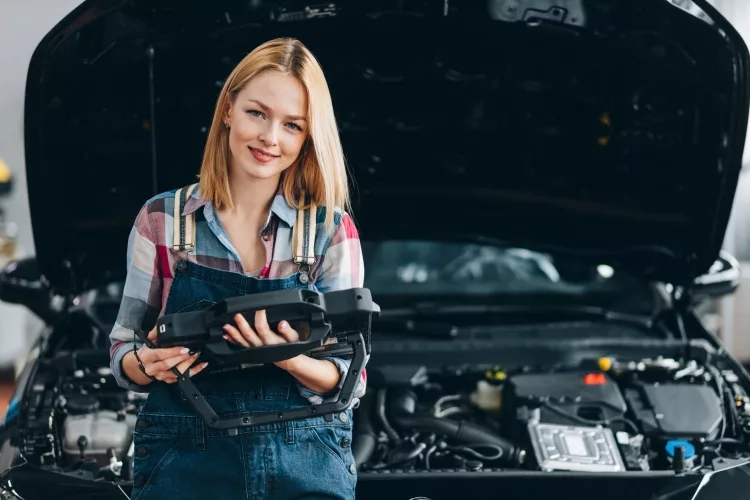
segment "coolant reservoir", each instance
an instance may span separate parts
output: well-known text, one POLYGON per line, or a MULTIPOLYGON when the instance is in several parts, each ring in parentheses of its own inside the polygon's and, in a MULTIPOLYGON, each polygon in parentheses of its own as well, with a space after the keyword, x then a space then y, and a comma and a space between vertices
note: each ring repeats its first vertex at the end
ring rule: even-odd
POLYGON ((470 396, 470 400, 478 407, 483 410, 488 411, 495 412, 500 410, 502 401, 502 387, 498 385, 490 383, 484 380, 479 380, 475 391, 470 396))
POLYGON ((107 410, 103 410, 90 413, 77 415, 71 415, 66 418, 64 425, 64 431, 63 450, 68 458, 72 463, 79 459, 82 451, 86 458, 94 458, 101 467, 109 464, 107 452, 109 448, 113 448, 118 457, 127 449, 132 438, 132 430, 135 425, 136 415, 127 414, 124 420, 118 417, 117 413, 107 410), (78 440, 84 436, 86 445, 82 450, 78 440))

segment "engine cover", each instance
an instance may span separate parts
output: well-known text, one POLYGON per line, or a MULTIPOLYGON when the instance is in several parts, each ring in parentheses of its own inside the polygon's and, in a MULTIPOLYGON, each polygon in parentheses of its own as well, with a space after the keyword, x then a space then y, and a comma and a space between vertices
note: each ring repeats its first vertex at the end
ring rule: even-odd
MULTIPOLYGON (((523 407, 527 399, 544 398, 554 406, 565 410, 565 412, 590 421, 603 420, 622 416, 627 410, 625 401, 616 383, 607 374, 582 371, 572 372, 525 374, 514 375, 510 380, 510 396, 516 408, 523 407)), ((542 405, 539 419, 541 422, 565 425, 571 425, 574 421, 542 405)))
POLYGON ((645 434, 665 439, 694 438, 714 439, 719 432, 722 420, 722 404, 713 388, 705 385, 683 384, 645 384, 635 388, 628 388, 625 393, 629 403, 641 424, 645 434))

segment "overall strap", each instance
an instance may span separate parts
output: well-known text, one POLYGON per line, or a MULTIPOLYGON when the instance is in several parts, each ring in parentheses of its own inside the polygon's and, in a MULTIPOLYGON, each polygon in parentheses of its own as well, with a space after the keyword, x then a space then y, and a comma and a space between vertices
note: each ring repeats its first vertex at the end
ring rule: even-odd
POLYGON ((198 185, 197 183, 184 188, 177 189, 175 196, 173 218, 174 223, 173 240, 173 249, 179 251, 193 251, 195 244, 195 216, 194 212, 186 216, 182 215, 186 202, 198 185))
POLYGON ((315 250, 314 246, 315 240, 316 226, 317 206, 308 199, 306 197, 304 189, 301 193, 301 199, 306 201, 307 208, 298 209, 297 219, 293 231, 292 249, 294 263, 299 266, 300 276, 300 282, 306 285, 309 281, 309 267, 315 263, 315 250))

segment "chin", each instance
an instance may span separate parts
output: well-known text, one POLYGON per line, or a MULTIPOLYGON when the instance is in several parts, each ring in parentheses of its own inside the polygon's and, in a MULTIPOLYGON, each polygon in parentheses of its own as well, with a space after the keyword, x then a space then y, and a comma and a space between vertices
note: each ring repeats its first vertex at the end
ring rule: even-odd
POLYGON ((278 166, 275 161, 265 165, 253 164, 243 164, 241 171, 250 177, 258 179, 267 179, 279 176, 285 169, 278 166))

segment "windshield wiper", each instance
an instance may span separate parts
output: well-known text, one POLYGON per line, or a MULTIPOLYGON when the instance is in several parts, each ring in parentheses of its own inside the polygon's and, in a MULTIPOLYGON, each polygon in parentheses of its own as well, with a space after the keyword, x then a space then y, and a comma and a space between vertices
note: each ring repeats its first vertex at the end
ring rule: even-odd
POLYGON ((476 304, 417 303, 407 307, 397 308, 384 308, 381 312, 381 316, 372 327, 376 329, 390 329, 393 333, 424 336, 449 340, 460 336, 463 329, 452 321, 459 318, 464 319, 468 316, 474 316, 477 320, 475 324, 484 324, 497 322, 501 324, 512 324, 513 319, 520 315, 530 317, 531 322, 588 319, 619 323, 646 329, 652 329, 655 323, 652 317, 618 312, 595 306, 547 306, 476 304), (488 315, 493 315, 491 322, 481 318, 488 315))
POLYGON ((452 340, 460 335, 460 327, 452 323, 427 319, 382 318, 373 323, 373 328, 379 332, 381 328, 385 328, 391 333, 417 336, 448 340, 452 340))

